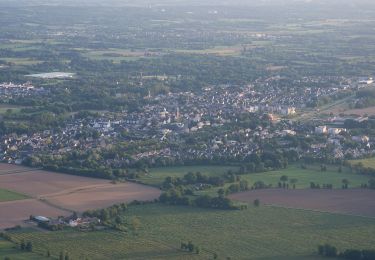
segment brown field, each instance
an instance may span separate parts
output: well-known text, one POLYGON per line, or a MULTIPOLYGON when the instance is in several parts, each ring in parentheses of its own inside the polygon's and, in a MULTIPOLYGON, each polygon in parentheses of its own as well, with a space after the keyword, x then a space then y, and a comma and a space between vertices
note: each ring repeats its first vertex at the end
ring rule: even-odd
POLYGON ((31 214, 36 215, 43 215, 49 217, 55 217, 59 215, 66 215, 73 211, 81 212, 90 209, 104 208, 117 203, 128 202, 135 200, 143 201, 157 199, 160 194, 160 190, 151 187, 133 183, 125 183, 113 184, 108 180, 89 178, 31 169, 7 164, 0 164, 0 188, 16 192, 30 196, 32 199, 4 202, 0 202, 0 228, 9 227, 9 225, 20 224, 31 214))
POLYGON ((151 188, 148 186, 131 183, 123 183, 115 185, 111 184, 83 189, 72 192, 44 197, 47 201, 53 204, 76 211, 83 211, 87 210, 106 207, 113 204, 125 202, 130 202, 135 200, 146 201, 153 200, 161 195, 158 189, 151 188))
POLYGON ((294 208, 320 211, 324 212, 337 213, 362 216, 375 217, 375 191, 358 189, 340 190, 291 190, 269 189, 261 190, 252 191, 230 195, 231 199, 252 203, 255 199, 259 199, 262 204, 294 208))
POLYGON ((0 175, 7 174, 15 173, 20 172, 24 172, 32 170, 35 170, 26 167, 20 166, 11 165, 13 164, 0 163, 0 175))
POLYGON ((369 108, 357 109, 346 110, 344 113, 344 114, 349 115, 357 115, 362 116, 366 115, 371 116, 375 115, 375 107, 367 107, 369 108))
MULTIPOLYGON (((18 166, 14 166, 15 173, 12 174, 0 175, 0 188, 14 191, 28 195, 33 197, 55 193, 60 192, 66 190, 95 185, 101 185, 110 183, 108 180, 89 178, 57 173, 44 171, 40 170, 28 171, 18 171, 18 166)), ((0 165, 0 169, 3 167, 0 165)))
POLYGON ((40 215, 52 217, 57 217, 63 215, 69 215, 70 212, 53 207, 46 204, 35 199, 27 199, 23 200, 4 202, 0 202, 0 229, 5 228, 12 227, 16 225, 21 225, 24 220, 28 219, 28 215, 40 215))

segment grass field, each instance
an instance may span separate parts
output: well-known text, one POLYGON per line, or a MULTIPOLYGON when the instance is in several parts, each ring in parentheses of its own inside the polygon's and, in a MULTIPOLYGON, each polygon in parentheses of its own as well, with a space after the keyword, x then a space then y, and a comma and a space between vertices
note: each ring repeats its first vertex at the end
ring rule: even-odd
MULTIPOLYGON (((290 181, 292 179, 297 179, 296 189, 303 189, 310 188, 310 183, 313 182, 321 186, 324 184, 332 184, 334 189, 340 189, 342 186, 342 180, 345 179, 349 180, 349 188, 359 188, 363 184, 367 183, 370 179, 368 176, 351 173, 349 169, 343 167, 343 171, 339 174, 337 166, 327 166, 327 171, 325 172, 320 171, 320 165, 308 165, 306 169, 301 169, 301 167, 297 165, 291 165, 286 169, 260 173, 241 175, 241 179, 249 181, 250 188, 256 181, 263 181, 266 185, 272 184, 273 187, 277 187, 281 176, 286 175, 290 181)), ((219 188, 212 188, 212 189, 201 191, 196 194, 203 194, 216 195, 219 188)), ((225 184, 226 189, 231 184, 225 184)))
POLYGON ((314 182, 320 184, 333 184, 333 188, 341 188, 342 184, 342 179, 346 179, 350 181, 349 188, 357 188, 361 186, 361 184, 368 183, 370 178, 367 176, 359 175, 352 173, 347 169, 343 168, 343 172, 339 173, 338 171, 338 167, 332 166, 327 166, 327 172, 320 172, 320 165, 308 165, 306 169, 302 169, 298 166, 290 166, 286 169, 275 171, 263 173, 251 174, 240 176, 244 179, 248 180, 250 184, 252 184, 257 181, 262 181, 267 184, 271 184, 275 187, 277 186, 279 181, 280 177, 284 175, 288 176, 289 180, 294 178, 298 180, 296 184, 296 188, 301 189, 310 187, 310 182, 314 182))
POLYGON ((31 58, 12 58, 2 57, 0 60, 16 65, 25 66, 30 65, 34 65, 42 62, 42 61, 30 59, 31 58))
POLYGON ((0 202, 9 201, 20 200, 28 198, 26 195, 25 195, 10 191, 4 189, 0 189, 0 202))
POLYGON ((5 105, 0 105, 0 114, 4 114, 8 112, 7 111, 9 108, 11 112, 14 113, 18 113, 20 112, 22 108, 26 108, 21 106, 5 105))
POLYGON ((48 259, 44 257, 36 254, 35 253, 23 252, 15 247, 15 244, 12 243, 4 240, 0 238, 0 258, 1 260, 6 258, 7 256, 9 259, 16 260, 31 260, 48 259))
POLYGON ((136 235, 129 233, 120 233, 112 231, 81 232, 73 231, 51 232, 25 231, 12 234, 13 238, 19 240, 32 241, 36 252, 43 254, 49 249, 53 256, 57 256, 60 251, 65 250, 75 259, 82 257, 88 257, 92 259, 212 259, 213 254, 217 253, 220 260, 229 257, 233 259, 320 259, 315 254, 317 245, 323 243, 330 243, 335 245, 340 249, 352 248, 375 249, 375 219, 330 214, 263 206, 259 208, 251 207, 243 211, 226 211, 210 210, 188 207, 166 206, 155 204, 131 207, 125 217, 128 221, 135 216, 141 220, 141 226, 136 235), (201 248, 201 254, 188 254, 178 251, 181 242, 190 240, 201 248))
POLYGON ((364 167, 374 168, 375 170, 375 158, 367 158, 369 159, 356 160, 352 160, 349 162, 353 165, 360 163, 362 163, 364 167))
POLYGON ((149 170, 151 171, 146 175, 141 176, 139 179, 141 182, 145 184, 159 187, 162 184, 166 177, 183 177, 186 173, 191 172, 200 172, 207 175, 221 175, 227 172, 228 170, 237 171, 239 167, 229 166, 184 166, 182 167, 155 168, 149 170))

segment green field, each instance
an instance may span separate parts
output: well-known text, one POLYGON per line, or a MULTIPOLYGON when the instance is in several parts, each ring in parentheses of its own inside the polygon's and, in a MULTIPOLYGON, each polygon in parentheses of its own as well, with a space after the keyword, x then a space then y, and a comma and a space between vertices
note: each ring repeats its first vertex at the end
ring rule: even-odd
POLYGON ((20 200, 29 198, 25 195, 21 194, 15 192, 2 189, 0 189, 0 202, 9 201, 20 200))
POLYGON ((2 260, 6 258, 7 257, 12 260, 31 260, 48 259, 34 253, 24 252, 16 248, 15 249, 15 244, 13 244, 0 238, 0 259, 2 260))
POLYGON ((355 165, 359 163, 362 163, 364 167, 374 168, 375 170, 375 158, 367 158, 369 159, 356 160, 352 160, 349 162, 353 165, 355 165))
POLYGON ((141 220, 141 226, 137 235, 112 231, 79 232, 75 231, 45 232, 32 231, 16 232, 12 235, 15 240, 32 241, 36 253, 44 254, 48 250, 56 257, 62 249, 68 251, 72 258, 77 259, 84 257, 91 259, 212 259, 215 252, 221 260, 229 257, 235 259, 321 259, 315 255, 318 243, 330 243, 335 245, 341 250, 348 248, 375 249, 375 219, 298 210, 268 207, 255 208, 251 206, 248 210, 240 211, 223 211, 202 209, 190 207, 166 206, 155 204, 135 206, 129 207, 129 212, 123 217, 129 220, 136 216, 141 220), (181 241, 190 241, 198 245, 201 250, 200 255, 184 253, 178 250, 181 241))
MULTIPOLYGON (((314 182, 321 185, 324 184, 333 184, 334 188, 341 188, 343 179, 346 179, 350 181, 349 188, 357 188, 361 186, 361 184, 368 183, 370 177, 362 175, 358 175, 350 172, 348 168, 343 167, 343 171, 339 174, 337 166, 327 166, 327 171, 324 172, 320 171, 320 165, 308 165, 306 169, 301 169, 301 167, 297 165, 291 165, 286 169, 268 172, 241 175, 241 178, 247 180, 251 186, 258 181, 262 181, 267 184, 271 184, 275 187, 277 187, 280 177, 284 175, 288 176, 289 179, 297 179, 296 188, 300 189, 309 188, 310 186, 310 182, 314 182)), ((183 177, 183 175, 189 172, 200 172, 209 175, 221 175, 225 173, 229 170, 236 172, 239 167, 229 166, 185 166, 183 167, 178 167, 158 168, 150 169, 149 173, 141 176, 139 180, 143 183, 148 185, 159 186, 162 184, 166 177, 183 177)), ((216 192, 215 190, 207 191, 208 192, 216 192)))
POLYGON ((181 167, 156 168, 150 169, 149 173, 140 177, 139 180, 143 183, 148 185, 157 186, 159 187, 162 184, 166 177, 183 177, 186 173, 191 172, 200 172, 207 175, 221 175, 225 173, 229 170, 233 171, 237 171, 239 167, 227 166, 185 166, 181 167))
POLYGON ((240 176, 244 179, 248 180, 250 184, 252 184, 257 181, 262 181, 267 184, 271 184, 275 187, 277 187, 280 177, 284 175, 288 176, 289 180, 294 178, 298 180, 295 187, 301 189, 310 187, 310 182, 314 182, 320 184, 333 184, 333 188, 341 188, 343 179, 346 179, 350 181, 349 188, 357 188, 361 186, 361 184, 368 183, 370 178, 367 176, 360 175, 353 173, 351 173, 349 169, 343 168, 343 170, 340 174, 338 171, 338 167, 334 166, 327 166, 327 171, 324 172, 320 171, 320 165, 308 165, 306 169, 302 169, 298 166, 290 166, 286 169, 263 173, 251 174, 240 176))

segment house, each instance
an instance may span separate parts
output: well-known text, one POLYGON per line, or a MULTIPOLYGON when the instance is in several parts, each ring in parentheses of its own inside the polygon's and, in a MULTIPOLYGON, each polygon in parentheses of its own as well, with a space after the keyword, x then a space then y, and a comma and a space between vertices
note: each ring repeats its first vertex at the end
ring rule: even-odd
POLYGON ((359 143, 368 143, 370 139, 369 138, 368 136, 354 136, 353 135, 352 140, 359 143))
POLYGON ((294 107, 285 107, 287 108, 282 108, 281 110, 281 114, 286 116, 291 115, 297 114, 296 113, 296 108, 294 107))
POLYGON ((327 131, 327 126, 319 126, 315 128, 315 133, 318 134, 323 134, 327 133, 328 129, 327 131))
POLYGON ((346 132, 346 129, 342 128, 329 128, 328 130, 328 134, 333 135, 337 135, 343 132, 346 132))

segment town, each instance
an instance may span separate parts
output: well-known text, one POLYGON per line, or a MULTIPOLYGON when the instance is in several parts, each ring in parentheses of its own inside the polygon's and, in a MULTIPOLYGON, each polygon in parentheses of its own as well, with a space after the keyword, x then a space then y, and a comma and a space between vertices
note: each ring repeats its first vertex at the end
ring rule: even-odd
MULTIPOLYGON (((73 114, 63 127, 48 129, 30 134, 12 134, 1 136, 0 158, 3 162, 44 167, 47 161, 59 161, 59 158, 96 151, 96 163, 111 169, 134 167, 144 164, 149 167, 161 165, 176 165, 191 162, 217 162, 221 160, 237 162, 243 162, 252 154, 259 154, 268 149, 263 143, 272 144, 274 151, 283 152, 292 150, 296 152, 299 158, 327 159, 335 161, 366 157, 375 154, 374 137, 364 133, 358 135, 357 126, 375 122, 373 118, 357 116, 338 116, 330 115, 325 118, 312 118, 308 121, 302 122, 298 120, 298 114, 304 113, 308 104, 325 97, 337 96, 348 91, 356 91, 372 84, 371 79, 365 81, 356 79, 336 78, 301 79, 289 85, 280 78, 258 80, 243 87, 228 85, 206 87, 200 95, 189 92, 182 92, 162 94, 152 97, 150 94, 144 98, 145 104, 140 111, 128 112, 111 112, 91 113, 85 118, 73 114), (269 90, 273 86, 288 85, 288 91, 269 90), (111 156, 115 149, 120 150, 122 155, 111 156), (323 84, 331 84, 331 87, 318 87, 323 84)), ((35 89, 28 82, 25 86, 11 88, 17 88, 35 89)), ((1 85, 10 89, 9 85, 1 85)))

